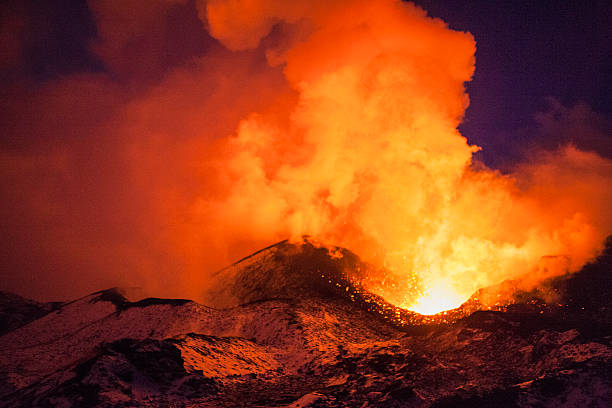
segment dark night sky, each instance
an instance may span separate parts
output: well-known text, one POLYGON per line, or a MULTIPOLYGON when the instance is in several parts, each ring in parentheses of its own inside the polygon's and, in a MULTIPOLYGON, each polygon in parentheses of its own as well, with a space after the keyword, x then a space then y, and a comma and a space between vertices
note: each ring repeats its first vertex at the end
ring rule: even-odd
MULTIPOLYGON (((505 163, 516 161, 522 152, 517 149, 516 139, 552 147, 571 139, 571 135, 551 135, 556 129, 545 131, 534 120, 535 114, 548 112, 551 117, 576 115, 574 122, 584 118, 584 123, 597 127, 592 131, 598 134, 587 141, 573 141, 584 148, 597 150, 608 157, 612 151, 610 139, 612 110, 612 1, 516 1, 494 2, 483 0, 467 2, 458 0, 420 0, 416 2, 433 16, 441 18, 454 29, 472 32, 477 42, 476 75, 468 87, 471 103, 460 130, 472 142, 485 148, 477 155, 489 165, 503 167, 505 163), (585 104, 579 112, 572 111, 580 102, 585 104)), ((19 66, 3 70, 3 79, 11 81, 25 77, 38 82, 75 72, 104 70, 104 66, 88 50, 88 43, 96 37, 96 27, 85 1, 43 0, 32 2, 11 2, 4 6, 3 15, 12 10, 24 10, 33 28, 27 33, 25 58, 19 66)), ((211 40, 202 28, 196 17, 177 8, 175 18, 181 28, 167 47, 168 66, 177 65, 187 58, 204 53, 211 40)))
MULTIPOLYGON (((475 37, 477 45, 475 78, 467 87, 472 102, 461 130, 471 141, 484 147, 484 159, 492 164, 502 159, 498 157, 508 153, 509 143, 505 140, 521 135, 534 137, 534 113, 550 110, 549 98, 553 98, 568 108, 582 102, 609 119, 612 114, 612 1, 495 1, 419 0, 418 3, 433 15, 446 21, 452 28, 471 32, 475 37)), ((607 146, 596 146, 609 154, 612 141, 608 137, 607 146)), ((602 131, 610 135, 612 129, 607 122, 602 131)))

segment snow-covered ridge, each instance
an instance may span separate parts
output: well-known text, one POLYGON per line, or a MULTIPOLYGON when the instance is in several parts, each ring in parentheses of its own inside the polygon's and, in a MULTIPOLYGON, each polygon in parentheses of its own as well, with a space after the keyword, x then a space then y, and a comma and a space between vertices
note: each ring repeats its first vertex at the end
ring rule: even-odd
POLYGON ((98 292, 66 304, 0 337, 0 406, 363 406, 473 406, 509 404, 513 406, 611 406, 612 377, 609 369, 612 359, 610 256, 606 253, 580 273, 551 283, 566 291, 568 298, 563 307, 541 307, 531 298, 504 311, 479 311, 451 324, 422 326, 418 331, 384 317, 385 310, 351 280, 351 273, 368 273, 348 251, 344 257, 332 256, 327 249, 311 246, 301 253, 286 243, 281 242, 218 273, 229 286, 215 288, 224 308, 215 308, 184 299, 140 299, 137 293, 116 288, 98 292))

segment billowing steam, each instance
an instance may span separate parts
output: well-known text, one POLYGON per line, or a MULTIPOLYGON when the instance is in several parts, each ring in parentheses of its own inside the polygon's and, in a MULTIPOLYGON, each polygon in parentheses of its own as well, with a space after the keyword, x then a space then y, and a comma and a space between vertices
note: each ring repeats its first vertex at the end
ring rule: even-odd
MULTIPOLYGON (((473 76, 475 43, 470 34, 453 31, 412 4, 394 0, 244 1, 211 0, 197 5, 198 14, 209 33, 221 43, 210 43, 206 56, 184 62, 166 73, 161 67, 162 46, 146 35, 178 1, 158 1, 150 9, 133 3, 130 12, 142 15, 137 24, 112 17, 125 11, 121 2, 92 2, 101 38, 93 47, 112 73, 125 81, 113 81, 109 75, 75 76, 55 82, 34 100, 41 116, 37 131, 48 132, 51 125, 73 135, 67 142, 21 157, 19 153, 3 154, 3 176, 18 184, 25 173, 32 178, 15 202, 27 204, 25 218, 48 224, 44 231, 16 229, 19 240, 34 235, 36 243, 55 269, 84 268, 92 271, 89 281, 141 285, 144 279, 156 293, 198 297, 214 269, 280 239, 308 234, 323 242, 347 247, 367 260, 390 269, 395 286, 373 287, 391 302, 428 314, 458 306, 477 289, 529 272, 532 285, 541 277, 576 269, 596 254, 612 226, 608 207, 612 194, 612 161, 570 146, 537 155, 507 176, 471 161, 475 150, 457 130, 469 101, 463 84, 473 76), (131 59, 130 46, 141 35, 153 42, 141 56, 144 66, 131 59), (86 106, 80 118, 69 114, 78 100, 86 106), (164 78, 150 87, 143 78, 164 78), (44 183, 32 180, 49 170, 44 183), (18 173, 13 162, 23 167, 18 173)), ((53 279, 68 281, 72 275, 53 271, 53 279)))

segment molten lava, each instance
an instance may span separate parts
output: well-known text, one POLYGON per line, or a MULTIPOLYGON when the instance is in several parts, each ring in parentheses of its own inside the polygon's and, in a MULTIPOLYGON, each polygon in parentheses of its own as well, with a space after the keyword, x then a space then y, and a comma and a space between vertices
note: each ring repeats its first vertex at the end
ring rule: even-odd
POLYGON ((453 288, 450 284, 443 282, 438 282, 434 281, 432 286, 424 289, 422 295, 419 297, 411 304, 399 305, 405 308, 424 315, 434 315, 444 311, 457 308, 467 300, 464 296, 453 288))

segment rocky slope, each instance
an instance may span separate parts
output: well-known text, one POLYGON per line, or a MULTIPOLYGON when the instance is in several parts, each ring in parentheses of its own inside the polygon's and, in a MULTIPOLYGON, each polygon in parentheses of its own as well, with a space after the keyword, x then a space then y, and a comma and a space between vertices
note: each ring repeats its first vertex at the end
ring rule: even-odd
POLYGON ((18 328, 49 313, 61 306, 60 302, 41 303, 10 293, 0 291, 0 336, 8 332, 18 328))
POLYGON ((307 243, 302 249, 285 242, 272 246, 218 273, 219 282, 208 294, 212 308, 188 300, 151 298, 132 302, 121 289, 104 290, 66 304, 17 328, 10 328, 0 338, 0 406, 104 406, 228 406, 277 407, 378 406, 382 407, 513 406, 612 406, 612 337, 611 300, 612 245, 599 259, 576 274, 550 280, 546 285, 560 294, 560 303, 546 305, 537 291, 516 294, 515 305, 495 311, 462 312, 449 321, 434 325, 410 312, 399 312, 355 283, 368 277, 368 267, 349 251, 320 248, 307 243))

